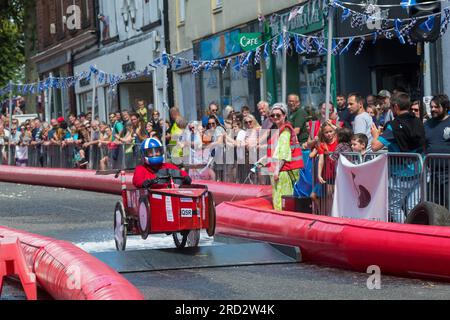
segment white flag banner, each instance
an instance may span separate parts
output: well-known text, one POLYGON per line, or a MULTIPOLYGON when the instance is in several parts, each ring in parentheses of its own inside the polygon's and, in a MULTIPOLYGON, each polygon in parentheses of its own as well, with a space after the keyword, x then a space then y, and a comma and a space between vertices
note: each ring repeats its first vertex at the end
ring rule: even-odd
POLYGON ((359 219, 365 219, 377 221, 388 221, 388 160, 387 155, 378 156, 374 160, 358 165, 353 164, 345 157, 341 155, 339 161, 336 174, 335 189, 332 213, 332 217, 337 217, 359 219))

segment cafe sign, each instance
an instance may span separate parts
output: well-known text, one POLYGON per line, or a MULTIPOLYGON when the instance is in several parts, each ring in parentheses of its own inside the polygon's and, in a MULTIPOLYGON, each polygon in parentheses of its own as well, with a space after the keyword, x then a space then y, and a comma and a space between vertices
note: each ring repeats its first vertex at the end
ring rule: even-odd
POLYGON ((240 33, 238 37, 238 40, 242 50, 247 51, 252 51, 256 49, 258 47, 262 45, 262 34, 260 33, 240 33))

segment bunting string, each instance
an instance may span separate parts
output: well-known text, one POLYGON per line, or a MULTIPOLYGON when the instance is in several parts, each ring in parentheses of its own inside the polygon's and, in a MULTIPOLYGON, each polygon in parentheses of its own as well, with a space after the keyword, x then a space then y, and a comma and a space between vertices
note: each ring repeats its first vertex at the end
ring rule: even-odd
MULTIPOLYGON (((289 31, 275 35, 251 51, 243 52, 223 58, 214 60, 192 60, 163 52, 162 55, 146 66, 144 70, 134 71, 119 75, 109 73, 92 66, 88 70, 69 77, 51 77, 32 83, 7 85, 0 89, 0 97, 13 92, 25 95, 30 94, 39 94, 51 88, 58 89, 66 89, 72 87, 81 82, 90 82, 94 76, 99 85, 109 86, 109 90, 113 90, 120 82, 151 75, 153 70, 162 67, 174 70, 189 67, 194 75, 202 71, 221 70, 224 74, 228 69, 238 72, 251 66, 259 64, 263 58, 268 63, 272 55, 278 55, 285 49, 291 48, 299 54, 308 54, 315 53, 322 55, 327 53, 327 35, 322 31, 310 34, 303 34, 289 31)), ((351 51, 354 43, 359 42, 358 46, 354 50, 354 55, 360 55, 368 40, 374 44, 382 37, 389 39, 395 39, 405 45, 413 45, 410 35, 412 28, 418 23, 418 18, 407 18, 403 19, 388 17, 387 12, 376 10, 373 5, 352 3, 336 0, 332 0, 328 3, 321 2, 325 16, 330 8, 340 9, 340 22, 350 21, 350 25, 356 29, 361 29, 365 24, 379 22, 379 28, 366 34, 342 37, 333 37, 331 50, 333 55, 340 55, 351 51), (364 8, 360 13, 347 6, 356 6, 364 8)), ((440 23, 440 32, 441 36, 447 31, 450 20, 450 6, 440 12, 421 17, 421 27, 431 29, 434 23, 440 23)), ((402 0, 400 4, 384 5, 376 5, 381 8, 401 7, 408 8, 416 5, 415 0, 402 0)), ((305 4, 294 8, 289 12, 288 22, 304 13, 305 4)), ((261 23, 269 20, 273 25, 280 16, 276 14, 267 19, 263 17, 258 18, 261 23)), ((440 2, 446 2, 450 0, 440 0, 440 2)), ((311 6, 310 10, 316 9, 311 6)))

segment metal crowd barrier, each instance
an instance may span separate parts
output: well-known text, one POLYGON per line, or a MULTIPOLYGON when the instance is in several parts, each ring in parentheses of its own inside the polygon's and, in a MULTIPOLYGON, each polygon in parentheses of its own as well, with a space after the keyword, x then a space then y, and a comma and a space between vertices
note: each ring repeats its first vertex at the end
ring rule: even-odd
MULTIPOLYGON (((316 157, 313 162, 312 177, 312 186, 313 192, 312 196, 313 202, 313 213, 317 215, 323 215, 330 216, 331 214, 334 196, 334 191, 337 165, 339 158, 339 154, 335 153, 324 155, 324 164, 322 172, 322 178, 327 182, 324 184, 320 183, 318 178, 319 156, 316 157)), ((350 153, 340 153, 344 156, 351 162, 355 164, 359 164, 363 162, 362 154, 349 152, 350 153)))
MULTIPOLYGON (((422 195, 423 191, 422 183, 424 166, 422 158, 420 154, 410 153, 388 153, 388 174, 389 178, 388 183, 388 207, 389 221, 392 222, 404 223, 406 217, 412 209, 424 199, 422 195)), ((318 160, 314 164, 313 179, 313 191, 316 195, 317 199, 313 196, 313 206, 315 214, 324 215, 331 215, 331 210, 333 201, 336 173, 335 173, 337 162, 330 166, 325 165, 323 170, 322 177, 326 180, 326 184, 320 184, 318 180, 317 164, 318 160)), ((385 153, 369 153, 362 156, 358 154, 343 154, 352 162, 357 164, 370 161, 385 153)), ((325 162, 331 162, 330 158, 333 154, 325 156, 325 162)))
MULTIPOLYGON (((93 145, 87 148, 73 144, 68 144, 63 146, 59 145, 50 145, 38 144, 28 146, 28 157, 25 166, 34 167, 63 168, 79 168, 83 157, 80 151, 84 151, 84 158, 88 163, 87 168, 98 170, 100 169, 105 170, 112 169, 133 168, 141 162, 141 157, 139 147, 135 145, 117 145, 117 148, 112 149, 105 145, 93 145)), ((11 146, 11 150, 12 156, 9 165, 16 165, 15 152, 15 146, 11 146)))
POLYGON ((211 180, 244 184, 254 184, 269 185, 270 181, 269 177, 260 173, 252 174, 251 169, 256 162, 265 155, 266 151, 255 148, 250 150, 244 147, 237 147, 233 145, 226 144, 226 145, 211 147, 207 145, 200 150, 194 150, 188 147, 182 149, 182 158, 176 158, 172 156, 171 161, 176 164, 188 169, 192 171, 192 176, 197 177, 203 180, 211 180))
POLYGON ((392 222, 404 223, 407 216, 414 207, 421 202, 421 189, 423 173, 423 160, 421 154, 405 153, 388 153, 388 168, 389 182, 388 186, 389 204, 389 221, 392 222))
MULTIPOLYGON (((450 190, 449 181, 450 155, 444 154, 429 154, 424 161, 420 154, 408 153, 388 153, 388 173, 389 221, 403 223, 406 217, 414 207, 422 201, 429 201, 443 206, 450 210, 450 190)), ((265 154, 265 150, 253 150, 227 145, 215 147, 215 154, 211 157, 211 150, 207 148, 199 151, 203 153, 204 160, 194 163, 189 148, 183 150, 184 155, 182 160, 179 164, 192 171, 192 176, 203 179, 208 179, 207 172, 211 173, 214 180, 218 181, 253 184, 270 184, 270 178, 265 175, 251 173, 250 169, 257 160, 265 154)), ((97 170, 132 168, 141 163, 140 147, 136 145, 117 145, 117 149, 103 145, 93 145, 84 149, 88 163, 87 168, 97 170)), ((315 214, 322 215, 331 215, 336 175, 337 155, 333 153, 326 156, 322 176, 327 182, 322 185, 318 180, 318 159, 314 159, 312 168, 313 208, 315 214)), ((27 166, 57 168, 72 168, 77 167, 77 152, 80 147, 75 145, 43 145, 32 145, 28 147, 28 157, 27 166)), ((342 153, 352 163, 358 164, 372 160, 384 153, 369 153, 362 156, 358 153, 342 153)), ((16 165, 15 152, 16 147, 12 145, 11 150, 12 156, 9 165, 16 165)), ((5 146, 3 151, 8 155, 9 147, 5 146)), ((170 162, 177 160, 169 158, 170 162)))
POLYGON ((449 194, 450 196, 449 180, 450 154, 428 154, 425 158, 423 168, 424 168, 422 188, 422 197, 424 201, 428 201, 442 206, 450 210, 449 194))
MULTIPOLYGON (((28 146, 28 158, 25 165, 32 167, 67 168, 79 168, 81 159, 80 149, 84 150, 87 166, 81 167, 93 170, 105 170, 129 168, 133 168, 142 162, 139 145, 118 145, 102 143, 84 148, 76 144, 56 145, 38 144, 28 146)), ((166 161, 189 168, 197 172, 204 179, 245 184, 259 184, 270 185, 270 177, 260 173, 252 173, 251 169, 256 162, 266 154, 266 150, 255 147, 249 148, 225 144, 213 148, 214 152, 207 146, 202 147, 205 158, 202 164, 189 162, 189 154, 180 160, 173 156, 176 145, 167 145, 166 161)), ((16 165, 14 157, 9 165, 16 165)))

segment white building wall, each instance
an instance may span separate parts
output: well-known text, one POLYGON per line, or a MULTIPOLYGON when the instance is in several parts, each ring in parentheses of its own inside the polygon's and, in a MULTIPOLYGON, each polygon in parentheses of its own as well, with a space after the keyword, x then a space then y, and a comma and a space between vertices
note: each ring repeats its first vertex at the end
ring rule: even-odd
POLYGON ((169 9, 169 19, 171 22, 171 28, 170 35, 173 52, 183 51, 192 47, 192 41, 202 38, 257 19, 259 14, 266 16, 272 13, 297 5, 307 2, 308 1, 288 0, 279 0, 275 1, 263 0, 248 0, 244 1, 238 0, 229 0, 223 1, 223 6, 221 10, 215 11, 213 7, 215 1, 211 0, 198 0, 194 1, 178 0, 173 0, 169 9), (186 12, 184 24, 179 24, 177 14, 179 1, 185 1, 185 8, 186 12))
MULTIPOLYGON (((162 11, 163 5, 163 0, 99 0, 99 13, 107 17, 109 28, 107 39, 103 39, 104 24, 100 22, 101 43, 97 57, 74 66, 74 73, 79 74, 84 71, 88 71, 91 65, 107 73, 117 75, 123 75, 122 65, 132 62, 136 63, 134 71, 142 71, 161 55, 160 42, 155 44, 155 40, 164 38, 163 20, 161 25, 144 32, 142 28, 163 19, 162 11), (103 40, 118 38, 109 43, 103 40), (128 20, 128 26, 126 26, 125 20, 128 20)), ((98 83, 97 94, 98 107, 97 111, 101 120, 106 121, 108 108, 111 103, 107 85, 98 83)), ((161 77, 150 74, 146 81, 151 81, 153 87, 147 91, 154 93, 152 102, 158 110, 163 100, 162 81, 154 81, 161 77)), ((92 91, 92 80, 90 85, 81 87, 79 82, 75 87, 75 92, 77 96, 77 109, 80 109, 80 96, 92 91)), ((123 91, 120 101, 126 101, 127 92, 123 91)), ((122 107, 130 109, 135 106, 129 105, 121 105, 122 107)))
MULTIPOLYGON (((279 0, 275 1, 265 0, 230 0, 222 1, 223 5, 221 9, 217 10, 214 9, 215 0, 198 0, 192 1, 184 0, 171 0, 169 4, 170 38, 171 46, 171 53, 175 54, 188 51, 193 49, 193 41, 200 39, 255 20, 261 15, 268 17, 272 13, 307 2, 307 0, 279 0), (179 20, 180 1, 184 1, 185 13, 185 19, 181 24, 179 20)), ((195 84, 191 93, 182 92, 180 75, 174 72, 174 90, 175 104, 185 111, 184 116, 188 119, 192 118, 196 110, 195 105, 191 106, 185 105, 187 100, 182 97, 189 94, 195 97, 195 84)), ((195 76, 191 76, 192 81, 195 81, 195 76)))
POLYGON ((442 67, 443 69, 444 94, 450 95, 450 28, 449 28, 442 38, 442 48, 443 60, 442 58, 443 63, 442 67))

